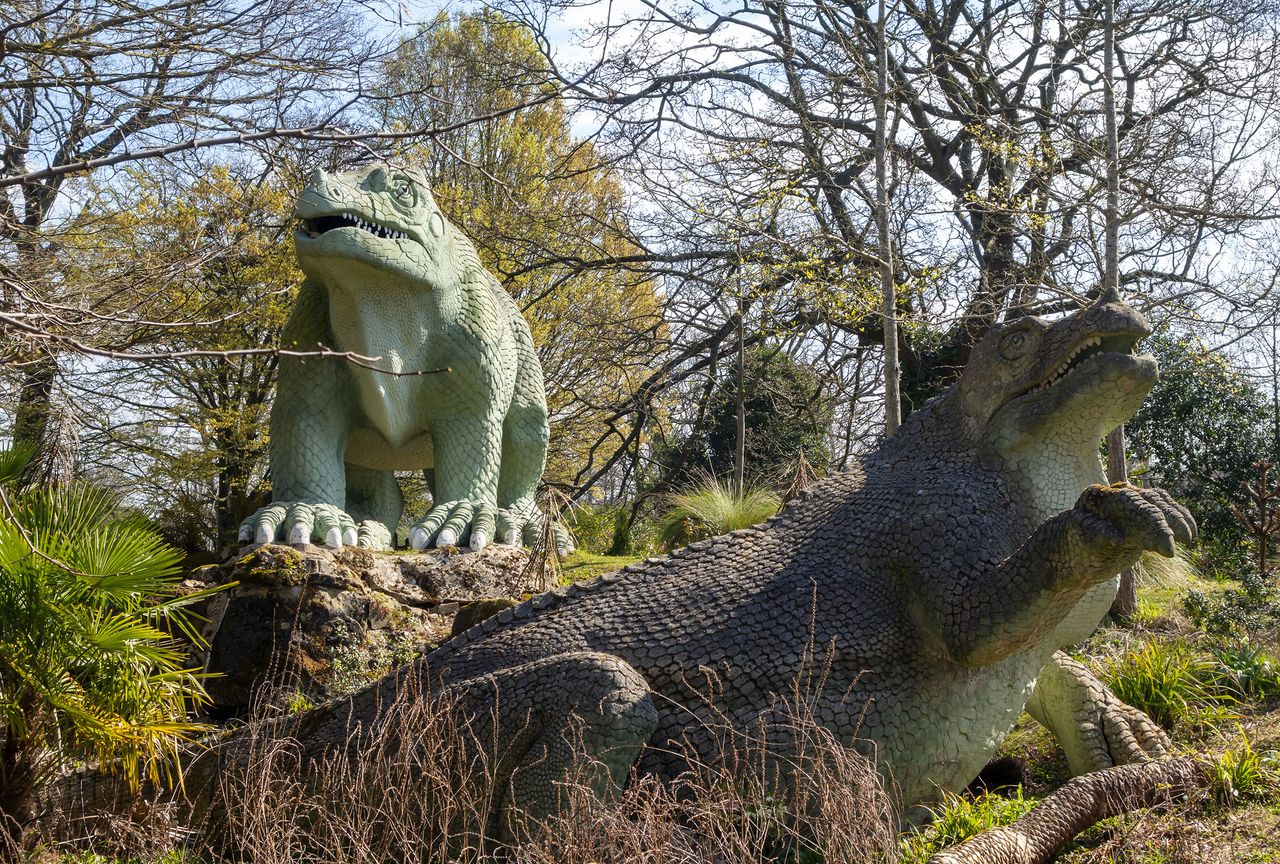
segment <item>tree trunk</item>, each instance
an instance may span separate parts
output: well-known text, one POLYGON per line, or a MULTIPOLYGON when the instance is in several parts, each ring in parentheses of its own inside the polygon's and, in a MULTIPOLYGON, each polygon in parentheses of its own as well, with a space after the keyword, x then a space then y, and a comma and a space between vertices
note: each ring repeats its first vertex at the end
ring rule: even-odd
POLYGON ((744 494, 745 474, 745 439, 746 435, 745 412, 745 350, 744 333, 746 310, 746 300, 741 294, 741 285, 739 279, 738 316, 738 339, 736 365, 735 398, 736 404, 736 429, 732 484, 735 495, 741 498, 744 494))
POLYGON ((887 100, 888 102, 888 67, 885 1, 877 0, 877 57, 875 111, 875 139, 876 213, 882 305, 884 357, 884 385, 885 437, 893 435, 901 421, 900 377, 897 339, 896 304, 889 220, 887 100))
POLYGON ((22 370, 21 388, 12 426, 13 443, 32 447, 35 451, 28 472, 32 481, 37 481, 42 476, 43 466, 47 467, 48 438, 52 409, 51 405, 54 385, 59 370, 56 358, 43 353, 28 360, 22 370))
MULTIPOLYGON (((1120 573, 1119 589, 1109 612, 1115 620, 1123 624, 1130 624, 1134 619, 1138 610, 1138 599, 1134 567, 1128 567, 1120 573)), ((1107 436, 1107 480, 1112 483, 1128 480, 1124 426, 1120 425, 1107 436)))
MULTIPOLYGON (((1116 108, 1113 86, 1114 64, 1114 0, 1104 0, 1104 105, 1106 140, 1106 165, 1105 260, 1103 294, 1119 295, 1118 253, 1119 198, 1118 143, 1116 121, 1116 108)), ((1130 567, 1121 572, 1118 592, 1111 608, 1111 614, 1117 621, 1127 624, 1133 621, 1138 609, 1138 600, 1134 569, 1130 567)), ((1120 425, 1107 436, 1108 453, 1107 480, 1112 483, 1128 481, 1124 427, 1120 425)))

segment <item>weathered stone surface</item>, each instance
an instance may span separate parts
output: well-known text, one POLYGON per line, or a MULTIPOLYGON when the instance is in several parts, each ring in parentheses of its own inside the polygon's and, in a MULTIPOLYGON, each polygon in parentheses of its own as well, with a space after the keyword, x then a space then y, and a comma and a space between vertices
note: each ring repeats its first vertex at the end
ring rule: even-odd
POLYGON ((475 601, 517 596, 537 587, 524 573, 528 551, 512 546, 492 546, 480 552, 432 551, 408 555, 381 553, 350 547, 335 551, 315 546, 293 547, 273 544, 251 549, 219 566, 201 568, 191 586, 237 582, 236 586, 207 601, 208 670, 220 674, 207 683, 218 714, 243 714, 258 700, 296 707, 352 691, 449 636, 454 613, 475 601))

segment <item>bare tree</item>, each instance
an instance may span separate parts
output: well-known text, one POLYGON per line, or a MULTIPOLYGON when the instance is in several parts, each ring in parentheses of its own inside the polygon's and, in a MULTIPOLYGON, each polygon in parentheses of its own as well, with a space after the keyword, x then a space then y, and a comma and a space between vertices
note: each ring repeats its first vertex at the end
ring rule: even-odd
MULTIPOLYGON (((150 151, 165 152, 244 136, 265 138, 298 117, 333 122, 360 85, 361 72, 378 52, 351 6, 330 0, 304 6, 277 0, 218 0, 123 2, 17 0, 0 12, 0 248, 1 308, 6 318, 6 367, 16 372, 13 437, 40 445, 46 443, 53 391, 65 345, 105 336, 115 319, 128 320, 140 301, 136 282, 126 287, 106 279, 73 285, 57 267, 58 231, 72 221, 89 196, 120 181, 100 172, 150 151), (96 191, 81 179, 94 165, 101 165, 96 191)), ((105 341, 116 349, 130 344, 118 331, 105 341)))
MULTIPOLYGON (((879 46, 877 18, 864 3, 754 1, 728 10, 707 3, 647 4, 642 14, 602 24, 589 66, 562 70, 562 83, 652 208, 643 216, 646 264, 663 277, 682 343, 704 362, 734 310, 709 318, 734 256, 724 240, 751 210, 774 198, 783 201, 777 220, 756 222, 749 251, 773 318, 809 331, 808 350, 822 351, 835 331, 870 345, 883 343, 883 310, 866 292, 879 257, 868 240, 874 223, 875 79, 879 46)), ((895 271, 908 288, 898 300, 912 326, 899 332, 904 394, 910 405, 936 391, 964 363, 970 345, 1004 315, 1065 310, 1096 296, 1103 282, 1106 185, 1102 0, 987 4, 904 2, 886 23, 890 111, 893 118, 895 271)), ((1212 315, 1254 301, 1276 268, 1258 248, 1276 214, 1276 179, 1264 151, 1276 127, 1276 14, 1265 4, 1147 0, 1123 6, 1115 21, 1116 146, 1119 279, 1136 302, 1163 317, 1212 315), (1237 264, 1226 279, 1215 271, 1227 250, 1237 264)), ((516 9, 536 24, 533 6, 516 9)))

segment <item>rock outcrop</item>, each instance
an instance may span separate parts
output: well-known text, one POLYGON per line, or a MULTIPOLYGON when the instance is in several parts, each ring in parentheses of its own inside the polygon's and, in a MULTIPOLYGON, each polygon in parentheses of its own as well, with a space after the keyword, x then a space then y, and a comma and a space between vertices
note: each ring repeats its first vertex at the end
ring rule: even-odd
MULTIPOLYGON (((439 550, 410 554, 382 553, 348 547, 336 551, 309 545, 295 547, 272 544, 250 549, 221 565, 197 569, 192 588, 233 582, 237 585, 213 597, 206 606, 207 669, 219 675, 207 682, 216 715, 245 714, 254 706, 296 709, 352 691, 449 637, 456 612, 477 602, 517 597, 543 589, 536 574, 528 573, 528 550, 497 544, 479 552, 439 550)), ((475 609, 462 617, 484 618, 483 609, 475 609)))

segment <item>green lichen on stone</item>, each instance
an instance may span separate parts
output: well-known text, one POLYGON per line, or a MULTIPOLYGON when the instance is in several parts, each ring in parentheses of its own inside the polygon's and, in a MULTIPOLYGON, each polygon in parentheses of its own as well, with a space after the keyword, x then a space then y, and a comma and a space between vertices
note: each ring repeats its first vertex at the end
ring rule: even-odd
POLYGON ((273 546, 256 550, 239 558, 229 566, 223 565, 230 575, 234 575, 241 583, 274 586, 295 586, 307 584, 309 573, 305 566, 305 556, 296 550, 282 546, 273 546))

